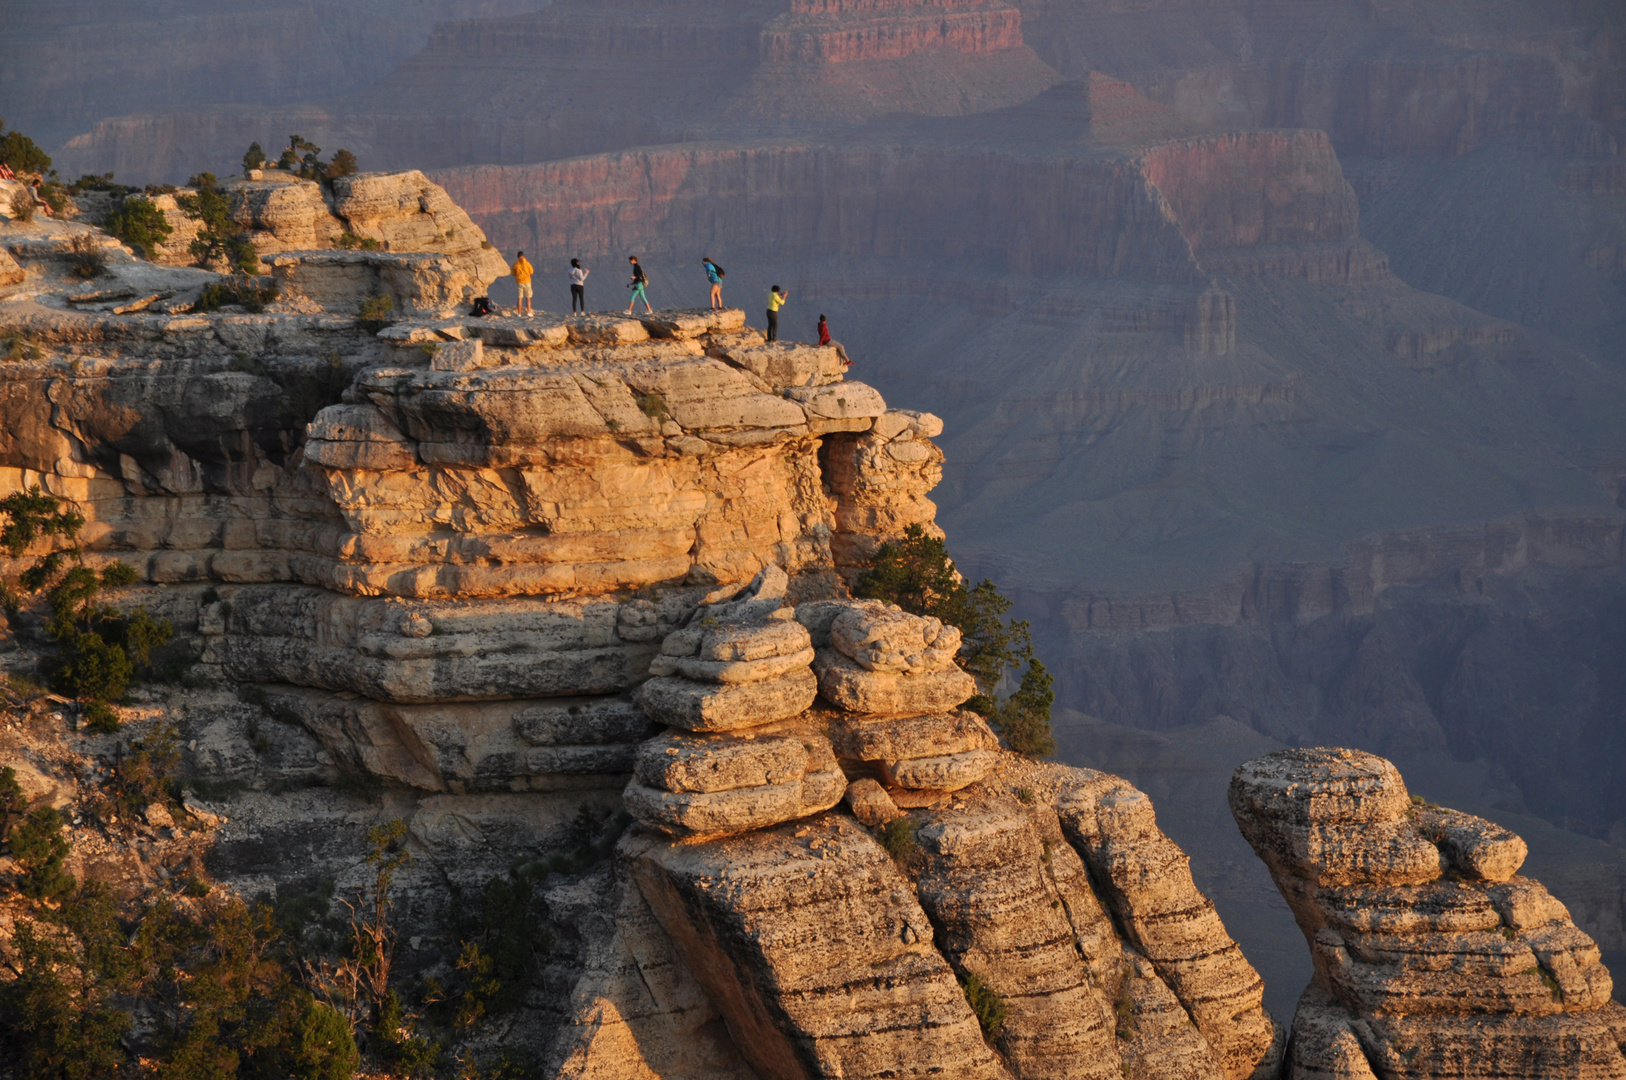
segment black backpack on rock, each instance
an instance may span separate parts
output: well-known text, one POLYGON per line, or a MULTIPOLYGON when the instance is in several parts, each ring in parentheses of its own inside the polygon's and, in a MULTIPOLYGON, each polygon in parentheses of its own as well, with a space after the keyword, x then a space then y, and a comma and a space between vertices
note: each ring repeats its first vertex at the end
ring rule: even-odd
POLYGON ((484 296, 474 298, 471 305, 470 315, 474 317, 485 316, 491 315, 493 309, 488 297, 484 296))

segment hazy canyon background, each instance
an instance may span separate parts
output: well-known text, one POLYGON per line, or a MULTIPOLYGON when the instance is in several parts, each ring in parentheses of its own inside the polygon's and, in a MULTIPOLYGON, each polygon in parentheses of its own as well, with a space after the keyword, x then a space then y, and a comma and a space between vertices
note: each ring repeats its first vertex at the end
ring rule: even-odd
POLYGON ((1616 966, 1626 960, 1626 10, 1618 1, 1064 0, 371 0, 267 6, 234 0, 18 1, 0 7, 0 115, 47 146, 65 177, 114 170, 122 183, 177 182, 202 169, 231 173, 252 139, 274 154, 290 133, 355 152, 366 169, 426 168, 506 252, 522 246, 539 268, 538 306, 564 308, 566 259, 584 259, 594 308, 620 307, 625 255, 641 254, 659 307, 703 304, 702 254, 728 268, 724 298, 755 312, 770 283, 787 286, 786 337, 810 337, 822 311, 857 362, 853 376, 946 420, 939 519, 962 566, 1016 596, 1058 678, 1057 730, 1064 760, 1120 772, 1144 789, 1268 987, 1266 1004, 1285 1017, 1310 967, 1285 906, 1224 810, 1224 785, 1236 763, 1281 745, 1353 745, 1394 758, 1417 793, 1502 822, 1530 840, 1529 871, 1562 898, 1616 966))

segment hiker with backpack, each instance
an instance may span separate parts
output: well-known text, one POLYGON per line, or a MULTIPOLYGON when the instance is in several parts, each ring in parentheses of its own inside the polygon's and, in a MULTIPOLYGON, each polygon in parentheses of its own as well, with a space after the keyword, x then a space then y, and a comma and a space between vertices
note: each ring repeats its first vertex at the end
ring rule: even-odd
POLYGON ((708 257, 703 258, 702 265, 707 275, 710 286, 710 306, 712 310, 723 310, 721 295, 722 280, 725 275, 725 271, 708 257))
POLYGON ((579 303, 580 312, 585 315, 587 311, 585 300, 585 280, 590 273, 588 269, 582 267, 579 259, 572 258, 570 262, 569 276, 572 308, 571 313, 576 314, 579 303))
POLYGON ((766 340, 770 342, 778 341, 778 312, 788 299, 788 293, 775 284, 771 288, 766 314, 767 318, 767 329, 766 340))
POLYGON ((646 306, 646 314, 652 314, 653 310, 647 298, 646 290, 648 282, 647 276, 636 256, 629 256, 632 277, 629 286, 630 291, 629 304, 625 314, 632 315, 636 301, 642 299, 646 306))

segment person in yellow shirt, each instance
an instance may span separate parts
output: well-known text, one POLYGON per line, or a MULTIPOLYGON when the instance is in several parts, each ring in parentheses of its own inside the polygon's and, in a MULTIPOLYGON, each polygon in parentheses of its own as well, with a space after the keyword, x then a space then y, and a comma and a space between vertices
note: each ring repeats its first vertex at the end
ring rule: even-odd
POLYGON ((767 331, 766 340, 771 342, 778 340, 778 312, 788 299, 788 292, 783 290, 776 284, 771 287, 767 308, 767 331))
POLYGON ((524 256, 523 251, 518 251, 516 260, 511 267, 511 272, 517 283, 519 313, 528 318, 533 317, 532 299, 533 291, 531 281, 535 269, 524 256))

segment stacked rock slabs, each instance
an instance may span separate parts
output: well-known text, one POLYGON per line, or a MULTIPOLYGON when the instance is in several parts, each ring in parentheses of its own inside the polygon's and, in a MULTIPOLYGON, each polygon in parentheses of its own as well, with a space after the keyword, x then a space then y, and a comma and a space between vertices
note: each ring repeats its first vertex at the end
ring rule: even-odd
POLYGON ((769 567, 736 599, 698 608, 688 625, 668 635, 650 670, 654 676, 639 689, 638 700, 648 716, 672 729, 641 747, 624 797, 630 814, 645 824, 674 837, 720 837, 803 817, 836 804, 847 787, 827 737, 817 729, 793 722, 812 705, 818 687, 809 666, 815 655, 808 632, 783 605, 788 576, 779 567, 769 567))
POLYGON ((959 790, 987 776, 997 764, 997 739, 980 716, 957 708, 976 692, 975 680, 955 663, 962 637, 959 630, 934 618, 913 615, 877 601, 827 601, 801 605, 797 614, 819 646, 814 663, 821 697, 839 710, 829 726, 833 745, 851 775, 876 778, 898 805, 922 805, 944 792, 959 790))

